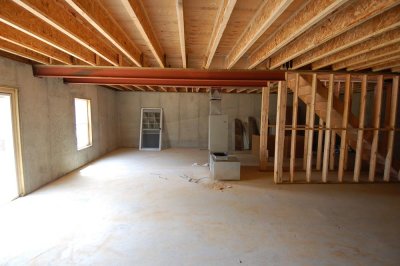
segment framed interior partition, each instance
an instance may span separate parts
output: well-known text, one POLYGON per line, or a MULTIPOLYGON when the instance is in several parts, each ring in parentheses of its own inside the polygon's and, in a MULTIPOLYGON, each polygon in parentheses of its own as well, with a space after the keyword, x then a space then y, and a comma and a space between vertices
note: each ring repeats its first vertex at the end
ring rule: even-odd
POLYGON ((162 132, 163 112, 162 108, 142 108, 141 111, 140 139, 139 150, 147 150, 160 151, 162 146, 162 132))
MULTIPOLYGON (((276 119, 276 125, 265 125, 266 117, 262 120, 265 129, 275 128, 275 145, 273 155, 274 159, 273 163, 274 179, 275 183, 359 183, 382 182, 400 182, 400 154, 395 139, 396 134, 400 131, 398 118, 399 76, 370 73, 366 74, 356 73, 317 73, 307 72, 301 73, 289 72, 286 81, 280 81, 263 89, 262 106, 268 106, 269 95, 273 90, 277 96, 276 119), (300 113, 300 102, 302 106, 300 113)), ((260 170, 272 169, 267 156, 260 152, 260 170), (269 164, 268 168, 263 166, 269 164)), ((264 143, 268 138, 267 134, 263 133, 264 142, 260 141, 260 149, 266 150, 268 146, 264 143)), ((262 108, 263 114, 268 116, 267 108, 262 108)))
POLYGON ((0 202, 10 201, 25 194, 23 178, 22 160, 19 123, 18 100, 18 90, 14 88, 0 87, 0 164, 0 202))

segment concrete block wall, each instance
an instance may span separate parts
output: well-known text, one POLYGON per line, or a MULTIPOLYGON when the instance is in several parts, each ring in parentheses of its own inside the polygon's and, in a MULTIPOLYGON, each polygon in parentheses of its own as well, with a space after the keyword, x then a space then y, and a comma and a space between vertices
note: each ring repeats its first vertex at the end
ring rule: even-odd
POLYGON ((25 188, 28 193, 87 163, 116 148, 117 144, 117 138, 115 132, 117 132, 116 101, 115 92, 99 86, 67 85, 60 79, 34 78, 31 66, 0 57, 0 86, 17 88, 19 95, 19 107, 23 164, 24 172, 25 188), (76 144, 74 109, 74 97, 91 99, 93 139, 93 146, 77 152, 76 144))
MULTIPOLYGON (((164 114, 163 148, 173 147, 194 148, 207 148, 208 144, 208 125, 209 103, 209 95, 205 93, 186 93, 128 92, 117 92, 118 128, 119 147, 138 147, 140 134, 140 116, 141 108, 146 107, 159 107, 163 108, 164 114)), ((257 94, 222 94, 222 113, 229 115, 229 146, 230 150, 234 150, 234 119, 238 118, 243 121, 247 121, 248 116, 254 116, 258 122, 260 120, 261 104, 261 95, 257 94)))

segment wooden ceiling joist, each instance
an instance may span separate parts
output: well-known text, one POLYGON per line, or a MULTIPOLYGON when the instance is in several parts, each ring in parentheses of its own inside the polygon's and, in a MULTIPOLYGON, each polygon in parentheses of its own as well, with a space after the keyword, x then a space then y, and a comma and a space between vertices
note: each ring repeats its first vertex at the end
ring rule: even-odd
POLYGON ((275 53, 316 24, 322 20, 332 12, 350 0, 342 0, 338 1, 334 0, 323 0, 319 1, 310 1, 296 14, 292 17, 288 23, 281 28, 275 33, 260 47, 249 56, 249 68, 253 68, 275 53))
POLYGON ((224 32, 237 0, 223 0, 217 18, 216 18, 213 30, 208 47, 205 57, 205 63, 202 67, 208 69, 210 66, 215 53, 224 32))
POLYGON ((70 55, 57 49, 26 34, 6 24, 0 22, 0 39, 2 39, 20 46, 58 61, 68 65, 72 65, 73 61, 70 55))
POLYGON ((400 42, 400 29, 395 29, 390 31, 389 31, 368 40, 360 44, 354 45, 351 47, 323 58, 317 61, 312 63, 312 69, 317 70, 322 68, 348 59, 362 54, 368 52, 370 52, 380 48, 400 42))
POLYGON ((65 2, 58 0, 12 0, 26 10, 74 40, 81 45, 99 56, 112 65, 117 66, 122 65, 119 59, 118 53, 105 44, 103 40, 96 35, 95 31, 93 31, 85 24, 80 22, 76 17, 70 8, 65 2))
POLYGON ((95 65, 96 63, 94 53, 83 47, 67 36, 63 34, 56 29, 49 25, 11 1, 7 0, 0 0, 0 21, 41 41, 75 57, 85 62, 90 65, 95 65))
POLYGON ((372 17, 380 14, 394 6, 399 4, 398 0, 382 0, 378 1, 374 0, 360 0, 352 2, 352 4, 327 17, 320 25, 309 30, 281 50, 271 58, 270 69, 274 69, 278 68, 287 62, 305 53, 318 46, 364 22, 372 17))
POLYGON ((165 67, 165 55, 163 49, 160 44, 152 27, 149 19, 141 1, 142 0, 122 0, 121 2, 128 13, 130 17, 140 32, 157 61, 160 67, 165 67))
POLYGON ((118 86, 112 85, 101 85, 109 89, 115 90, 118 91, 124 91, 124 89, 118 86))
POLYGON ((399 54, 395 55, 389 55, 380 57, 376 59, 367 61, 347 67, 347 71, 357 71, 370 68, 371 67, 380 64, 390 61, 394 60, 392 59, 397 59, 399 56, 399 54))
POLYGON ((235 45, 227 56, 226 61, 226 68, 229 69, 233 67, 238 61, 267 29, 268 29, 293 1, 294 0, 282 0, 280 1, 265 1, 263 5, 255 15, 253 19, 247 27, 243 34, 237 41, 235 45))
POLYGON ((338 70, 346 68, 350 66, 355 65, 362 63, 366 63, 373 60, 378 59, 385 56, 388 56, 400 53, 400 42, 385 47, 381 49, 374 50, 348 59, 332 65, 332 69, 334 70, 338 70))
POLYGON ((399 72, 400 74, 400 67, 393 67, 391 68, 392 72, 399 72))
POLYGON ((296 69, 309 64, 324 57, 328 56, 362 42, 386 32, 394 29, 400 26, 400 5, 394 8, 369 20, 362 24, 328 41, 322 45, 315 48, 299 57, 294 59, 292 68, 296 69))
POLYGON ((131 87, 133 86, 125 85, 121 85, 122 88, 127 91, 133 91, 135 90, 131 87))
POLYGON ((394 61, 389 61, 389 62, 374 66, 372 69, 373 72, 381 71, 383 70, 393 68, 391 67, 397 68, 395 67, 400 67, 400 56, 396 58, 398 59, 392 60, 394 61))
POLYGON ((51 63, 50 58, 43 55, 20 46, 9 42, 4 40, 0 40, 0 50, 16 55, 20 56, 27 59, 46 65, 51 63))
POLYGON ((240 93, 244 93, 249 89, 247 88, 240 88, 242 89, 237 89, 237 91, 235 92, 240 93))
POLYGON ((179 38, 180 47, 182 60, 182 67, 184 68, 188 67, 187 66, 186 49, 184 23, 183 4, 183 0, 176 0, 176 7, 178 24, 179 38))
POLYGON ((250 89, 246 92, 249 93, 258 93, 256 92, 260 89, 258 88, 253 88, 255 89, 250 89))
POLYGON ((73 9, 85 19, 98 31, 109 41, 125 55, 128 60, 137 66, 142 66, 142 54, 138 47, 127 37, 127 35, 121 28, 115 20, 111 17, 109 13, 98 0, 93 0, 89 1, 85 0, 65 0, 73 9))

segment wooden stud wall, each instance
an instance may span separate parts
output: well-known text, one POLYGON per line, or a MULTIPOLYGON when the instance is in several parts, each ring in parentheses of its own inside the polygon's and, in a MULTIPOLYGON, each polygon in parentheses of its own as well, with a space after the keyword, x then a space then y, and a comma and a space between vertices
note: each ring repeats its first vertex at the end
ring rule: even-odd
MULTIPOLYGON (((276 121, 276 125, 268 125, 268 120, 269 90, 263 90, 261 133, 261 149, 266 150, 267 128, 276 127, 274 163, 274 183, 337 183, 380 182, 399 181, 400 171, 393 163, 393 149, 395 132, 400 130, 396 125, 396 117, 398 106, 399 76, 346 74, 288 73, 287 82, 278 82, 276 121), (303 161, 296 159, 297 139, 301 135, 305 135, 303 161), (372 121, 367 121, 367 97, 368 91, 374 93, 373 102, 372 121), (286 121, 287 94, 293 92, 292 104, 293 110, 291 121, 286 121), (299 104, 302 100, 306 105, 306 116, 301 120, 306 121, 305 125, 299 125, 299 104), (381 118, 382 100, 389 101, 390 106, 386 108, 385 118, 381 118), (291 134, 289 142, 285 140, 285 134, 288 130, 291 134), (336 151, 336 144, 340 144, 339 155, 336 151), (353 114, 352 109, 359 110, 358 115, 353 114), (385 136, 387 140, 383 146, 381 141, 385 136), (285 151, 290 151, 288 156, 284 157, 285 151), (385 89, 387 98, 382 97, 385 89), (384 127, 380 121, 386 121, 384 127), (342 84, 342 92, 339 91, 342 84)), ((266 170, 267 160, 262 161, 260 168, 266 170)))

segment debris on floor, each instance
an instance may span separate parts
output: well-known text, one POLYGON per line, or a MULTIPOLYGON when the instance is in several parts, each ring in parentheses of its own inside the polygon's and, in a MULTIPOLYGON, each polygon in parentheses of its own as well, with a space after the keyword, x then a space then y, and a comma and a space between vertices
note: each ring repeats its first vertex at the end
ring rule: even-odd
POLYGON ((209 167, 209 163, 205 163, 201 165, 202 164, 197 163, 193 163, 192 166, 198 166, 209 167))
POLYGON ((224 183, 222 182, 214 182, 212 185, 212 189, 221 191, 221 192, 225 190, 226 189, 232 188, 232 186, 224 183))
POLYGON ((161 174, 157 173, 150 173, 150 175, 154 175, 159 177, 158 178, 166 180, 168 180, 168 178, 162 176, 161 174))
POLYGON ((186 179, 189 182, 198 184, 196 183, 198 183, 203 179, 207 177, 198 178, 194 178, 187 176, 189 175, 184 174, 180 176, 182 179, 186 179))

